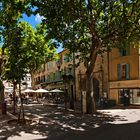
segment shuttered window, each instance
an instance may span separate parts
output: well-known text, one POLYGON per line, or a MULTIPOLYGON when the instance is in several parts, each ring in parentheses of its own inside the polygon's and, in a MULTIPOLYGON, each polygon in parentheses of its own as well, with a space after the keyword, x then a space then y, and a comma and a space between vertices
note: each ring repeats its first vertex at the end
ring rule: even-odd
POLYGON ((130 67, 129 69, 129 64, 118 64, 117 66, 117 70, 118 80, 126 80, 130 79, 130 69, 129 71, 130 67))
POLYGON ((126 79, 128 80, 130 76, 129 75, 130 70, 129 69, 129 64, 126 64, 126 79))
POLYGON ((125 56, 129 55, 130 51, 130 50, 129 46, 128 48, 120 49, 120 56, 125 56))

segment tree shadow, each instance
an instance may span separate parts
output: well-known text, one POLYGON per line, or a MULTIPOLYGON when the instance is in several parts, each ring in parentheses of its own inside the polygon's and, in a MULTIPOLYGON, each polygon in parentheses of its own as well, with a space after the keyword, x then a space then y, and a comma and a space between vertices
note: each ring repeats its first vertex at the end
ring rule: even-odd
POLYGON ((120 125, 108 124, 116 120, 125 121, 125 119, 124 118, 117 115, 115 116, 110 115, 98 112, 97 114, 90 115, 86 114, 82 114, 75 112, 71 111, 65 112, 64 109, 60 108, 45 107, 41 105, 35 106, 26 106, 25 109, 25 113, 27 118, 37 120, 37 122, 35 123, 30 124, 21 126, 22 125, 9 125, 5 122, 5 126, 1 127, 0 132, 0 136, 5 138, 6 139, 10 137, 18 136, 22 137, 23 133, 27 134, 34 135, 34 138, 31 135, 31 139, 36 139, 59 140, 76 140, 81 139, 79 140, 84 140, 88 138, 88 140, 92 139, 96 140, 96 139, 100 140, 100 138, 105 139, 104 137, 105 135, 107 138, 111 138, 107 135, 112 135, 115 137, 116 130, 120 129, 118 133, 119 135, 124 133, 122 132, 121 134, 121 128, 126 131, 124 127, 132 129, 132 126, 136 127, 138 123, 128 124, 124 125, 120 125), (42 138, 37 138, 37 136, 39 136, 42 138))

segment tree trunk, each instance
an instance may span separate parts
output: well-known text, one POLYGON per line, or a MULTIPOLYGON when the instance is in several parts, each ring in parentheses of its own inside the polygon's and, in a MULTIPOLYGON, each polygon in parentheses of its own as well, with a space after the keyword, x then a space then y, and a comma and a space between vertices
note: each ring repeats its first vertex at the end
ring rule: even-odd
POLYGON ((4 47, 2 47, 2 50, 0 60, 0 105, 2 113, 2 114, 6 114, 6 108, 5 104, 4 91, 4 87, 3 83, 1 79, 4 65, 5 63, 4 51, 4 47))
POLYGON ((86 105, 87 113, 92 113, 96 112, 95 101, 94 103, 94 98, 93 94, 95 93, 91 94, 92 91, 93 93, 93 73, 95 66, 96 60, 98 55, 97 53, 100 47, 96 47, 98 48, 96 49, 93 51, 92 51, 91 55, 90 60, 87 65, 86 80, 86 103, 87 101, 86 105))
POLYGON ((0 101, 1 103, 4 102, 4 86, 1 80, 0 83, 0 101))
POLYGON ((93 77, 91 76, 92 75, 87 73, 86 82, 86 112, 89 114, 96 113, 96 108, 93 93, 94 95, 93 90, 93 77))
POLYGON ((89 113, 93 113, 92 106, 91 92, 91 77, 89 73, 87 73, 86 78, 86 111, 89 115, 89 113))
POLYGON ((93 79, 94 76, 92 76, 91 83, 91 95, 92 103, 92 107, 93 113, 96 113, 97 109, 96 111, 96 106, 94 96, 95 93, 94 92, 93 79))
POLYGON ((6 103, 4 97, 4 86, 2 81, 0 81, 0 102, 1 110, 2 114, 6 114, 6 103))
POLYGON ((20 110, 18 116, 18 122, 21 120, 20 116, 21 118, 21 114, 22 112, 22 120, 25 121, 25 115, 24 110, 23 101, 21 93, 21 83, 19 83, 19 90, 20 104, 20 110))
POLYGON ((16 112, 16 86, 17 86, 16 82, 13 82, 13 114, 17 113, 16 112))
POLYGON ((70 109, 73 109, 74 111, 74 96, 73 89, 74 91, 73 86, 74 85, 70 85, 70 91, 71 95, 70 100, 70 109))

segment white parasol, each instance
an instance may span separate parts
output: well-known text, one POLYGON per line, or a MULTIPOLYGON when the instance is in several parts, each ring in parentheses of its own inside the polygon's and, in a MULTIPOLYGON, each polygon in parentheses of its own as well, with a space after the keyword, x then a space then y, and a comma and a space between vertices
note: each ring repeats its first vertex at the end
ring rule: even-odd
POLYGON ((30 89, 26 89, 22 92, 27 93, 35 92, 35 90, 30 89))
POLYGON ((38 89, 34 92, 36 92, 40 93, 38 92, 42 93, 46 93, 50 91, 43 89, 38 89))
POLYGON ((50 91, 51 92, 59 93, 64 92, 64 91, 58 89, 55 89, 50 91))

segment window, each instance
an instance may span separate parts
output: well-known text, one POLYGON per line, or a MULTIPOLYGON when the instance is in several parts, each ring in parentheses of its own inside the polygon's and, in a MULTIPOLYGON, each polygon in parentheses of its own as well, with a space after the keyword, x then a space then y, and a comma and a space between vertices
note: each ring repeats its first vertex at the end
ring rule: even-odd
POLYGON ((126 79, 126 68, 127 70, 126 66, 127 65, 122 65, 122 79, 126 79))
POLYGON ((120 55, 123 56, 127 56, 129 53, 129 46, 128 48, 120 49, 120 55))
POLYGON ((118 64, 117 67, 118 76, 118 80, 128 80, 129 78, 129 64, 118 64))
POLYGON ((124 94, 128 94, 126 95, 130 96, 130 89, 118 89, 118 103, 120 104, 124 104, 124 94))

